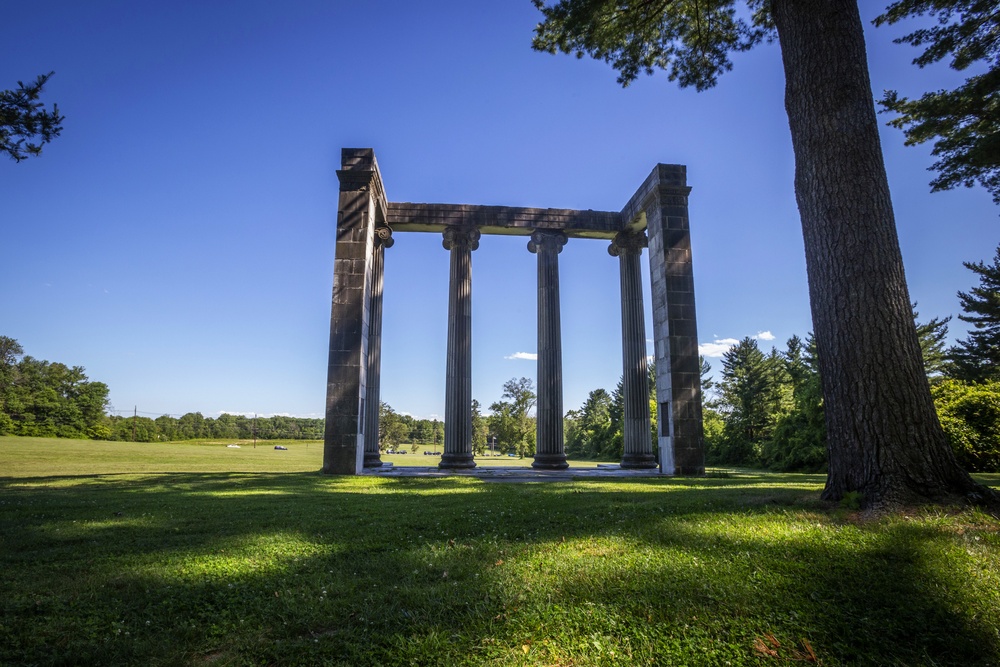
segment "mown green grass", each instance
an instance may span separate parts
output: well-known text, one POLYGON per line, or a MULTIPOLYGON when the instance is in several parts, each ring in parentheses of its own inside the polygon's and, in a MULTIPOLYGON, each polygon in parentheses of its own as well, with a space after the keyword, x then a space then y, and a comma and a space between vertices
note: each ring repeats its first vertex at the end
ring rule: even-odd
POLYGON ((159 443, 139 443, 40 438, 0 437, 0 477, 86 475, 198 471, 203 472, 295 472, 318 471, 322 466, 323 448, 321 442, 288 440, 274 441, 258 441, 255 449, 252 441, 220 440, 201 440, 159 443), (227 449, 226 444, 240 444, 240 449, 227 449), (287 446, 287 451, 274 450, 276 444, 287 446))
MULTIPOLYGON (((135 443, 43 438, 24 438, 0 436, 0 476, 27 476, 41 474, 62 475, 189 471, 210 472, 297 472, 318 471, 322 468, 323 441, 299 440, 258 440, 255 446, 252 440, 204 439, 172 442, 135 443), (287 450, 274 450, 275 445, 285 446, 287 450), (228 448, 229 444, 238 444, 239 448, 228 448)), ((441 457, 418 454, 382 454, 382 460, 395 466, 437 466, 441 457)), ((478 466, 530 467, 532 459, 502 456, 476 458, 478 466)), ((598 461, 570 461, 572 467, 597 467, 598 461)))
POLYGON ((488 483, 469 478, 401 479, 324 477, 314 472, 313 448, 222 460, 257 469, 224 471, 195 444, 173 459, 161 449, 130 450, 132 471, 111 467, 99 475, 82 449, 55 458, 51 450, 71 441, 0 440, 0 664, 685 665, 767 665, 810 659, 810 647, 823 665, 988 665, 1000 663, 1000 521, 972 510, 928 510, 873 520, 818 502, 821 476, 734 472, 730 477, 528 484, 488 483))

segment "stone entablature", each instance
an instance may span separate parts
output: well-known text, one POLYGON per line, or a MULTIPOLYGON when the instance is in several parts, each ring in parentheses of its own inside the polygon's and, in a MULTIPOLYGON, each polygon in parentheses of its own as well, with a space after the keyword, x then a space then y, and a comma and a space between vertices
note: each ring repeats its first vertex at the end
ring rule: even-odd
POLYGON ((471 253, 479 246, 481 234, 530 235, 528 249, 538 256, 538 432, 534 468, 564 468, 561 345, 558 254, 569 239, 604 239, 612 242, 608 253, 619 258, 621 276, 625 421, 623 468, 648 468, 657 465, 651 446, 649 407, 646 398, 646 359, 640 253, 649 247, 661 467, 666 474, 696 475, 704 473, 700 378, 688 218, 686 168, 680 165, 658 164, 620 212, 447 204, 388 203, 373 149, 343 149, 342 154, 332 302, 323 471, 328 474, 357 474, 365 467, 381 466, 378 444, 383 275, 385 250, 393 246, 393 232, 441 232, 443 247, 450 252, 449 321, 446 394, 445 447, 441 468, 474 468, 471 438, 471 253))
POLYGON ((543 209, 497 206, 403 203, 389 203, 387 223, 396 231, 442 232, 448 226, 477 227, 482 234, 505 235, 530 235, 537 229, 547 229, 561 231, 571 238, 611 238, 622 229, 622 213, 585 210, 543 209))

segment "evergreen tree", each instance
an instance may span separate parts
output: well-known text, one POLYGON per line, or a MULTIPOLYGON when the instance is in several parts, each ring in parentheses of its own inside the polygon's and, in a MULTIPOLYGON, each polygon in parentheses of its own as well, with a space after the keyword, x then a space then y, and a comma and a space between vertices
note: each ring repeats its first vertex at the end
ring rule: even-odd
POLYGON ((700 379, 703 402, 706 403, 710 402, 709 393, 713 391, 716 385, 711 376, 711 365, 704 356, 699 355, 700 373, 700 379))
POLYGON ((952 320, 950 316, 943 319, 933 318, 924 324, 919 321, 919 315, 914 302, 913 307, 913 316, 916 324, 916 328, 924 365, 925 373, 929 380, 936 381, 943 377, 948 365, 948 354, 945 347, 945 343, 948 332, 948 323, 952 320))
POLYGON ((619 380, 612 394, 608 413, 610 422, 606 436, 597 457, 603 460, 621 460, 624 451, 624 381, 623 375, 619 380))
POLYGON ((929 92, 914 100, 902 97, 894 90, 886 91, 880 103, 886 110, 900 114, 888 124, 904 131, 907 146, 934 140, 932 154, 939 159, 930 167, 939 174, 931 183, 933 192, 961 186, 972 187, 977 181, 991 193, 995 202, 1000 203, 1000 14, 995 0, 899 0, 889 6, 886 12, 875 20, 875 25, 892 24, 905 19, 926 15, 936 23, 932 27, 919 29, 894 41, 926 48, 912 63, 921 67, 948 59, 953 70, 964 71, 974 64, 986 63, 986 71, 970 77, 956 89, 929 92))
POLYGON ((949 352, 954 365, 951 375, 968 382, 981 382, 1000 379, 1000 245, 998 245, 992 264, 988 265, 983 262, 963 262, 964 266, 979 276, 980 284, 967 292, 958 292, 960 303, 965 313, 958 316, 960 320, 972 324, 973 328, 965 339, 959 341, 949 352))
POLYGON ((820 377, 816 355, 815 341, 810 333, 805 343, 797 336, 793 336, 788 340, 784 354, 785 376, 788 380, 792 396, 792 407, 778 417, 771 439, 763 444, 762 459, 765 465, 771 469, 785 471, 818 472, 824 470, 827 464, 827 447, 820 377))
POLYGON ((759 462, 762 446, 770 437, 781 406, 782 377, 781 358, 776 352, 769 356, 763 355, 754 339, 747 337, 728 350, 723 357, 719 404, 725 424, 722 440, 717 451, 706 453, 712 462, 740 465, 753 465, 759 462))
POLYGON ((610 413, 612 398, 605 389, 597 389, 590 392, 581 410, 577 411, 573 431, 568 434, 566 446, 566 455, 573 458, 594 459, 600 458, 602 451, 608 448, 608 439, 610 435, 611 422, 610 413))

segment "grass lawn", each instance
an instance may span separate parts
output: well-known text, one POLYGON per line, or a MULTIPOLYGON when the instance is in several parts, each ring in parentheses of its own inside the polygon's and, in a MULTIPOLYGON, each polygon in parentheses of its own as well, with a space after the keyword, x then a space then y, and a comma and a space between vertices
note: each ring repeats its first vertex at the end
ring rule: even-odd
MULTIPOLYGON (((932 509, 870 521, 818 501, 823 476, 734 472, 728 477, 522 484, 490 483, 468 478, 326 477, 318 474, 321 446, 292 443, 281 453, 270 443, 230 450, 217 444, 128 444, 0 437, 0 665, 173 665, 317 665, 769 665, 816 662, 825 665, 1000 665, 1000 521, 975 511, 932 509)), ((982 477, 1000 485, 1000 474, 982 477)))
MULTIPOLYGON (((167 472, 315 472, 322 468, 323 441, 285 440, 257 441, 256 448, 252 440, 211 439, 156 443, 98 442, 82 440, 39 438, 17 438, 0 436, 0 477, 14 477, 46 475, 78 475, 167 472), (284 445, 288 450, 275 450, 274 445, 284 445), (239 448, 229 448, 228 444, 238 444, 239 448)), ((423 456, 422 450, 414 454, 382 454, 381 459, 396 466, 438 466, 441 456, 423 456)), ((533 459, 502 456, 476 458, 478 466, 530 467, 533 459)), ((572 467, 597 467, 598 461, 570 461, 572 467)))

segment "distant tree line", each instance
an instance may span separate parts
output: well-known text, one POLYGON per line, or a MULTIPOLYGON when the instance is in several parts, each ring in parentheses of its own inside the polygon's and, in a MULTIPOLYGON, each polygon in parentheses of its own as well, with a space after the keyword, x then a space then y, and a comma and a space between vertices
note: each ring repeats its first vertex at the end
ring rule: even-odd
POLYGON ((229 439, 323 439, 324 419, 278 416, 254 418, 241 415, 223 414, 213 419, 196 412, 177 417, 164 415, 154 419, 146 416, 107 414, 109 389, 106 384, 88 380, 83 367, 41 360, 26 355, 18 340, 0 335, 0 435, 8 435, 148 442, 206 438, 229 439))
POLYGON ((217 418, 205 417, 198 411, 177 417, 166 415, 154 418, 132 415, 115 415, 108 417, 109 432, 105 439, 117 441, 131 441, 144 442, 201 439, 268 440, 277 439, 318 440, 324 437, 324 420, 320 418, 308 418, 284 416, 254 417, 224 413, 217 418))
MULTIPOLYGON (((502 399, 491 404, 489 416, 484 416, 479 402, 474 398, 471 405, 472 417, 472 443, 474 454, 481 455, 491 448, 500 454, 515 454, 522 457, 534 455, 535 445, 535 418, 529 414, 535 404, 536 396, 532 381, 523 377, 509 380, 504 384, 502 399)), ((437 451, 444 447, 444 422, 438 420, 417 419, 409 415, 397 413, 388 403, 382 402, 380 406, 379 437, 381 451, 408 446, 415 452, 419 445, 431 446, 437 451)))
POLYGON ((409 446, 414 453, 419 445, 431 446, 436 449, 443 447, 444 437, 444 423, 436 419, 419 419, 407 414, 398 413, 387 403, 381 401, 379 417, 379 446, 382 451, 400 448, 404 445, 409 446))

